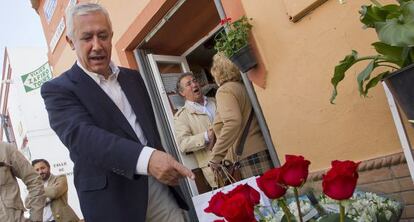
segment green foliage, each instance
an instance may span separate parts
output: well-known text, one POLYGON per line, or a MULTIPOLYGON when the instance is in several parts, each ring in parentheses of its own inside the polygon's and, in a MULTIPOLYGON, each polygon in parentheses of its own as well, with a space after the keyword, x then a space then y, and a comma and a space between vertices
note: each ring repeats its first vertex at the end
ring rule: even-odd
POLYGON ((414 0, 399 0, 398 4, 380 5, 376 0, 371 0, 375 5, 362 5, 360 12, 360 20, 364 25, 365 28, 371 28, 375 29, 379 41, 372 44, 378 54, 364 57, 359 57, 357 51, 353 50, 351 54, 347 55, 335 68, 331 82, 334 87, 330 101, 333 104, 337 94, 337 85, 344 79, 346 71, 350 69, 355 64, 362 61, 370 61, 366 67, 361 71, 357 77, 358 88, 361 95, 365 97, 368 93, 369 89, 377 85, 377 83, 393 71, 400 68, 406 67, 414 62, 414 0), (372 74, 377 67, 385 67, 387 71, 372 74))
POLYGON ((250 18, 249 20, 246 16, 244 16, 232 23, 226 23, 225 27, 227 30, 227 34, 224 30, 218 33, 215 37, 215 49, 220 52, 223 52, 229 59, 233 55, 240 49, 248 44, 249 31, 251 30, 252 26, 249 22, 250 18))

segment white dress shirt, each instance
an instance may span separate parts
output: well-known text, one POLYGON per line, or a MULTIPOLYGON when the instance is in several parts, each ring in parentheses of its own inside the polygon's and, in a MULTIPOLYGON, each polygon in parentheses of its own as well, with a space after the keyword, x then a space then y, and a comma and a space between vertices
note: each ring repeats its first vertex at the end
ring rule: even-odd
POLYGON ((148 173, 148 163, 153 151, 156 149, 146 146, 147 140, 140 125, 137 120, 134 112, 117 79, 119 74, 120 70, 112 61, 110 64, 110 68, 112 73, 106 80, 103 75, 102 75, 88 71, 77 60, 77 65, 90 77, 91 77, 110 98, 116 105, 122 113, 129 123, 140 141, 144 146, 139 156, 136 167, 136 174, 147 175, 148 173))
MULTIPOLYGON (((43 210, 43 222, 47 222, 55 220, 54 219, 53 214, 51 208, 51 200, 48 198, 46 198, 46 202, 45 206, 43 210)), ((48 180, 44 182, 44 187, 46 188, 50 179, 50 176, 48 180)))

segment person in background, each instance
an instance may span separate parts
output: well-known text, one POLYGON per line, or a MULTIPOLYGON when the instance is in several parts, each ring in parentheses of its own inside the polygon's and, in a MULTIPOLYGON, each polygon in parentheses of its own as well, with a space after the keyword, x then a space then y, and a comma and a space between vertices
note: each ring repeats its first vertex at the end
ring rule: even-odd
POLYGON ((50 165, 48 161, 44 159, 36 159, 32 161, 32 165, 37 173, 41 176, 45 189, 46 202, 43 213, 43 222, 78 222, 79 218, 73 210, 68 204, 68 187, 66 175, 62 175, 56 176, 50 173, 50 165))
POLYGON ((35 171, 28 160, 18 151, 17 147, 11 144, 3 142, 0 142, 0 222, 24 222, 28 221, 23 216, 25 208, 21 199, 19 186, 16 177, 22 180, 28 190, 28 196, 31 200, 26 203, 26 208, 30 210, 30 222, 41 222, 42 220, 43 209, 45 201, 44 190, 41 178, 35 171))
POLYGON ((200 84, 193 74, 187 73, 180 76, 177 81, 177 91, 181 96, 185 98, 185 105, 177 111, 174 117, 175 124, 174 125, 177 138, 178 146, 181 152, 186 153, 193 152, 198 163, 198 165, 211 188, 217 187, 215 182, 213 173, 209 167, 208 164, 211 152, 210 150, 215 140, 214 134, 211 127, 216 111, 216 103, 214 98, 210 98, 203 95, 200 84))
POLYGON ((251 103, 244 85, 241 81, 241 75, 239 69, 227 58, 221 53, 217 53, 213 58, 213 63, 211 71, 216 83, 219 85, 216 95, 217 107, 217 112, 213 124, 213 128, 217 139, 212 151, 212 156, 210 160, 210 165, 213 170, 217 169, 218 164, 221 164, 225 160, 229 160, 233 162, 240 161, 240 170, 242 178, 247 178, 253 176, 262 174, 272 167, 272 162, 255 115, 252 118, 243 147, 243 151, 241 156, 236 156, 236 148, 239 146, 243 132, 246 127, 250 113, 253 112, 251 103))
POLYGON ((68 9, 66 14, 67 40, 71 48, 76 51, 77 61, 69 70, 42 85, 41 92, 49 118, 50 125, 62 142, 69 150, 71 159, 74 163, 74 182, 78 195, 83 215, 86 222, 143 221, 151 222, 176 221, 186 221, 186 212, 189 208, 183 197, 179 184, 180 179, 186 177, 194 179, 194 174, 164 151, 158 131, 152 106, 144 81, 138 71, 116 66, 111 60, 113 30, 108 12, 101 5, 93 3, 80 3, 68 9))

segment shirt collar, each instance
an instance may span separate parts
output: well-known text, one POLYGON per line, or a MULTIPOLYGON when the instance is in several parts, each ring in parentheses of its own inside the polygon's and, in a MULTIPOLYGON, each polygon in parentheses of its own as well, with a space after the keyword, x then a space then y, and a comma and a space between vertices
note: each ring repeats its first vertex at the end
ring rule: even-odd
POLYGON ((52 174, 50 174, 48 179, 45 181, 44 180, 44 185, 48 185, 49 181, 51 180, 52 174))
POLYGON ((204 100, 203 104, 202 104, 195 102, 187 100, 185 101, 187 102, 192 106, 194 107, 201 106, 205 107, 207 104, 208 103, 207 98, 206 96, 203 96, 204 100))
MULTIPOLYGON (((98 84, 105 80, 104 76, 93 72, 89 71, 83 67, 79 61, 77 61, 77 65, 89 76, 98 84)), ((112 74, 109 75, 108 80, 110 80, 117 79, 120 71, 119 67, 117 66, 111 61, 109 65, 109 66, 111 70, 112 74)))

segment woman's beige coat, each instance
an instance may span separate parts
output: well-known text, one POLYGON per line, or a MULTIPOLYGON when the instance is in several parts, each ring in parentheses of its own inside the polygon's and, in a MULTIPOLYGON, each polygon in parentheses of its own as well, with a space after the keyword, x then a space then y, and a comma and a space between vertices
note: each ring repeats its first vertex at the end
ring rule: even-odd
MULTIPOLYGON (((220 86, 216 94, 217 110, 216 116, 213 125, 213 129, 216 135, 217 140, 212 150, 212 161, 217 163, 224 159, 228 159, 234 161, 236 160, 235 152, 236 148, 240 142, 241 136, 248 120, 249 115, 252 110, 252 106, 248 96, 244 85, 240 82, 227 82, 220 86)), ((267 149, 260 129, 256 117, 254 116, 249 130, 242 155, 240 160, 249 156, 267 149)))

